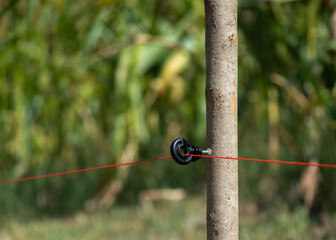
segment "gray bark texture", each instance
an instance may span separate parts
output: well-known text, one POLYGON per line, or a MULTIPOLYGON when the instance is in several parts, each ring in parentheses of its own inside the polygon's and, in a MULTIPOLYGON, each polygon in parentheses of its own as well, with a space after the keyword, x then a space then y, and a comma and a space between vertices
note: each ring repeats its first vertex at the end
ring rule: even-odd
MULTIPOLYGON (((238 79, 237 75, 238 65, 237 6, 237 0, 205 0, 206 28, 206 96, 207 120, 207 145, 212 151, 212 155, 217 156, 234 157, 238 157, 237 118, 237 91, 238 79)), ((207 159, 207 240, 227 239, 226 240, 238 239, 238 160, 215 159, 207 159)))

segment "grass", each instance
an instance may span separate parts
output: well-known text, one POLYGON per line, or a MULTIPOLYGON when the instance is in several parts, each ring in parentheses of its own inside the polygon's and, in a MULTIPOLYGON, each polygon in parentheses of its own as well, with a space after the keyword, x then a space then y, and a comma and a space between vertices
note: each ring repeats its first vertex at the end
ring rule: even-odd
MULTIPOLYGON (((1 226, 0 235, 0 240, 16 240, 35 239, 56 240, 60 239, 65 240, 73 240, 78 239, 85 240, 100 239, 98 240, 113 239, 118 240, 124 239, 131 240, 146 239, 150 240, 159 239, 163 239, 167 240, 174 239, 191 239, 195 240, 199 239, 206 240, 205 203, 205 196, 189 196, 185 200, 177 202, 160 201, 150 205, 120 206, 115 206, 111 210, 104 212, 85 213, 81 212, 65 218, 44 218, 37 220, 10 220, 1 226)), ((336 235, 326 232, 324 228, 313 223, 306 212, 301 209, 290 211, 285 204, 277 203, 271 206, 267 210, 259 211, 253 203, 240 204, 240 239, 259 239, 257 240, 269 239, 336 239, 336 235)), ((336 225, 335 217, 330 224, 336 225)))
POLYGON ((205 213, 205 208, 200 198, 191 198, 184 202, 160 202, 147 206, 129 206, 115 207, 107 212, 96 212, 91 214, 83 213, 78 213, 73 216, 61 219, 44 219, 36 221, 27 222, 23 221, 13 221, 6 224, 0 232, 0 239, 5 240, 41 239, 52 240, 72 240, 77 239, 86 240, 98 239, 102 240, 107 239, 126 239, 130 240, 145 239, 205 239, 205 223, 203 217, 205 213))

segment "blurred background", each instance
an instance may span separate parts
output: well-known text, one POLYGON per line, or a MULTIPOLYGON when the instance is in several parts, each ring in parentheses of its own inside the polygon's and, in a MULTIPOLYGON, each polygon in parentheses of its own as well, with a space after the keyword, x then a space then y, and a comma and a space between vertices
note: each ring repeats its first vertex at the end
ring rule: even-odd
MULTIPOLYGON (((205 147, 205 50, 204 5, 202 0, 76 0, 0 0, 0 180, 10 179, 139 160, 169 155, 169 145, 176 137, 184 137, 194 144, 205 147)), ((239 157, 336 164, 336 0, 292 0, 240 0, 238 17, 239 33, 239 157)), ((205 159, 184 167, 169 160, 154 162, 0 186, 0 239, 6 239, 183 239, 206 239, 205 159)), ((240 222, 240 239, 336 239, 336 170, 283 165, 241 162, 239 166, 240 222)))

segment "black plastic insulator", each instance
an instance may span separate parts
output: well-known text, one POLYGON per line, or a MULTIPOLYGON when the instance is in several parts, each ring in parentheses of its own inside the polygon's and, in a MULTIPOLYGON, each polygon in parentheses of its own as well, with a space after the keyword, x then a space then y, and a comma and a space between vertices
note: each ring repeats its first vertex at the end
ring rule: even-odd
POLYGON ((190 144, 186 139, 182 138, 176 138, 172 143, 170 149, 171 155, 172 157, 175 161, 176 162, 181 165, 186 165, 190 163, 190 162, 194 162, 201 158, 202 157, 190 156, 186 156, 183 154, 202 155, 202 150, 200 147, 193 145, 190 144))

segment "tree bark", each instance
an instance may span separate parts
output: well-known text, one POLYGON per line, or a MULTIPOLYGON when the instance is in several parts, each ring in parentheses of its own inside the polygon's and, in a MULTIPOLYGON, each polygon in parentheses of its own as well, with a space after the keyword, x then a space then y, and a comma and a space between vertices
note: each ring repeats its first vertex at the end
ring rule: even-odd
MULTIPOLYGON (((237 120, 237 87, 238 83, 237 70, 238 50, 237 27, 237 0, 205 0, 206 26, 206 95, 207 121, 207 145, 212 151, 212 155, 216 156, 237 157, 238 153, 237 120)), ((207 162, 207 240, 227 239, 229 240, 238 239, 238 162, 235 160, 209 159, 207 162)))

